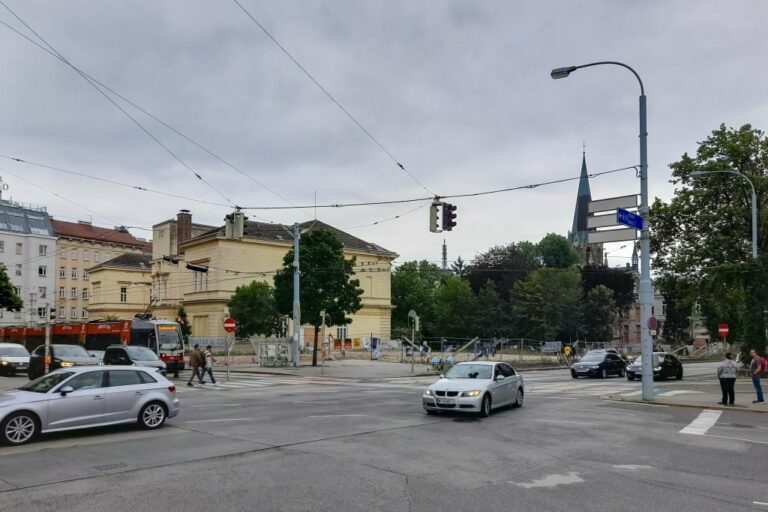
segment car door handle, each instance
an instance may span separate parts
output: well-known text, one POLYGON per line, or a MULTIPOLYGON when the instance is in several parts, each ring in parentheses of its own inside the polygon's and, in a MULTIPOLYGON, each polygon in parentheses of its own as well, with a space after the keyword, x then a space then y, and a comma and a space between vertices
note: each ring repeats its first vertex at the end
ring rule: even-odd
POLYGON ((102 400, 103 398, 103 396, 97 395, 92 398, 95 400, 102 400))
POLYGON ((139 391, 136 391, 135 394, 136 396, 140 396, 143 395, 143 392, 139 391))

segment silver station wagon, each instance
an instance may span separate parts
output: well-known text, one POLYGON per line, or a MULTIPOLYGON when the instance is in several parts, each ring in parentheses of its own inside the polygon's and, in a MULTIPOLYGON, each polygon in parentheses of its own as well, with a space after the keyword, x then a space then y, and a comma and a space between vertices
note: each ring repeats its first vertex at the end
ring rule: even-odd
POLYGON ((77 429, 134 423, 145 429, 154 429, 162 427, 166 419, 178 415, 180 405, 174 384, 151 368, 128 366, 76 367, 56 370, 26 384, 20 388, 0 393, 0 439, 4 444, 19 445, 29 442, 39 434, 77 429))

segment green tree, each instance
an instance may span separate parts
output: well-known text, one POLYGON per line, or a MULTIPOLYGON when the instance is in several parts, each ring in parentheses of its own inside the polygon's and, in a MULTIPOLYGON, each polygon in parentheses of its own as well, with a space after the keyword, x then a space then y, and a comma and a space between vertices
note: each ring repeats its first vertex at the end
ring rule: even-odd
POLYGON ((612 290, 602 285, 598 285, 585 293, 584 301, 582 305, 581 316, 581 334, 586 341, 591 342, 607 342, 613 339, 616 316, 616 308, 612 290))
POLYGON ((512 308, 516 330, 520 336, 539 340, 553 340, 560 336, 575 336, 575 330, 578 325, 579 313, 579 303, 581 299, 580 276, 577 271, 544 268, 537 270, 524 280, 515 284, 512 308))
POLYGON ((687 344, 690 340, 690 320, 692 311, 694 294, 691 288, 691 283, 672 274, 664 274, 656 279, 654 284, 664 298, 665 308, 665 319, 662 325, 661 337, 667 342, 677 344, 687 344))
POLYGON ((578 253, 572 244, 564 236, 553 233, 549 233, 537 245, 542 264, 548 268, 558 268, 563 269, 570 268, 577 264, 580 258, 578 253))
POLYGON ((462 278, 466 276, 468 269, 466 262, 459 256, 451 265, 451 270, 455 276, 462 277, 462 278))
POLYGON ((189 324, 186 310, 183 306, 179 306, 177 313, 177 318, 181 329, 182 335, 185 341, 191 334, 191 327, 189 324))
POLYGON ((488 281, 480 290, 477 295, 477 311, 475 317, 476 334, 482 338, 486 338, 510 336, 512 332, 511 319, 508 306, 499 294, 493 281, 488 281))
POLYGON ((477 300, 468 283, 464 280, 455 276, 448 276, 443 285, 438 288, 435 294, 434 314, 435 318, 435 329, 441 336, 468 337, 474 335, 474 326, 477 309, 477 300))
MULTIPOLYGON (((319 329, 323 322, 321 311, 325 311, 329 319, 328 325, 345 325, 352 321, 347 315, 355 313, 362 308, 361 296, 364 292, 359 286, 359 280, 350 278, 354 274, 355 258, 345 259, 343 251, 343 245, 334 232, 321 230, 307 231, 301 235, 300 248, 301 292, 300 298, 302 322, 314 326, 313 366, 317 366, 317 357, 319 329)), ((292 248, 283 259, 283 268, 274 276, 275 288, 275 297, 279 313, 291 314, 293 298, 293 262, 294 254, 292 248)))
POLYGON ((4 265, 0 265, 0 308, 10 311, 20 311, 23 307, 23 301, 16 293, 15 288, 10 281, 4 265))
POLYGON ((469 269, 467 277, 472 288, 476 294, 489 280, 493 281, 498 292, 505 301, 509 301, 515 283, 524 279, 532 272, 541 266, 536 258, 535 251, 531 250, 531 244, 523 242, 519 244, 511 243, 505 246, 495 246, 478 255, 469 269))
POLYGON ((254 335, 260 335, 269 336, 275 334, 279 329, 281 316, 278 311, 273 288, 267 283, 260 281, 254 281, 249 284, 237 287, 228 304, 230 316, 237 321, 236 336, 244 338, 254 335))
POLYGON ((392 334, 410 336, 409 320, 407 315, 410 310, 416 311, 420 318, 420 327, 423 334, 429 335, 434 334, 434 321, 433 308, 435 300, 435 294, 444 277, 440 268, 436 265, 425 260, 404 262, 391 273, 391 289, 393 310, 392 315, 392 334))
POLYGON ((581 268, 582 287, 585 293, 598 286, 605 286, 611 290, 614 302, 620 313, 626 311, 636 302, 635 285, 634 276, 630 270, 619 268, 611 268, 600 265, 588 265, 581 268))

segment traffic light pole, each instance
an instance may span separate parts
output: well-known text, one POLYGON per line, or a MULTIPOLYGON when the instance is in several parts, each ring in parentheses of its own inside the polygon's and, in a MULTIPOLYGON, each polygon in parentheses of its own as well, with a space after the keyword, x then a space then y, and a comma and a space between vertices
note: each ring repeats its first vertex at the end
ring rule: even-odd
POLYGON ((293 265, 294 269, 293 278, 294 291, 293 302, 293 331, 294 367, 298 367, 300 362, 300 328, 301 324, 300 313, 300 260, 299 256, 300 240, 301 233, 299 224, 295 223, 293 227, 294 243, 294 258, 293 265))
POLYGON ((46 302, 45 313, 45 345, 44 368, 44 373, 47 374, 50 370, 50 364, 52 355, 51 352, 51 319, 50 304, 46 302))

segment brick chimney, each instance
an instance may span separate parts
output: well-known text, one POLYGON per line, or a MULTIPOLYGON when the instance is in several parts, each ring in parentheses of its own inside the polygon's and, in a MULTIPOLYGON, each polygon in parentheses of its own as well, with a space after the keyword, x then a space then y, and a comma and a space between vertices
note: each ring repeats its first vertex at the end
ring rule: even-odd
MULTIPOLYGON (((177 215, 177 223, 176 227, 177 231, 177 248, 184 242, 185 242, 192 238, 192 216, 189 210, 181 209, 177 215)), ((179 254, 183 254, 183 250, 179 248, 177 251, 179 254)))

